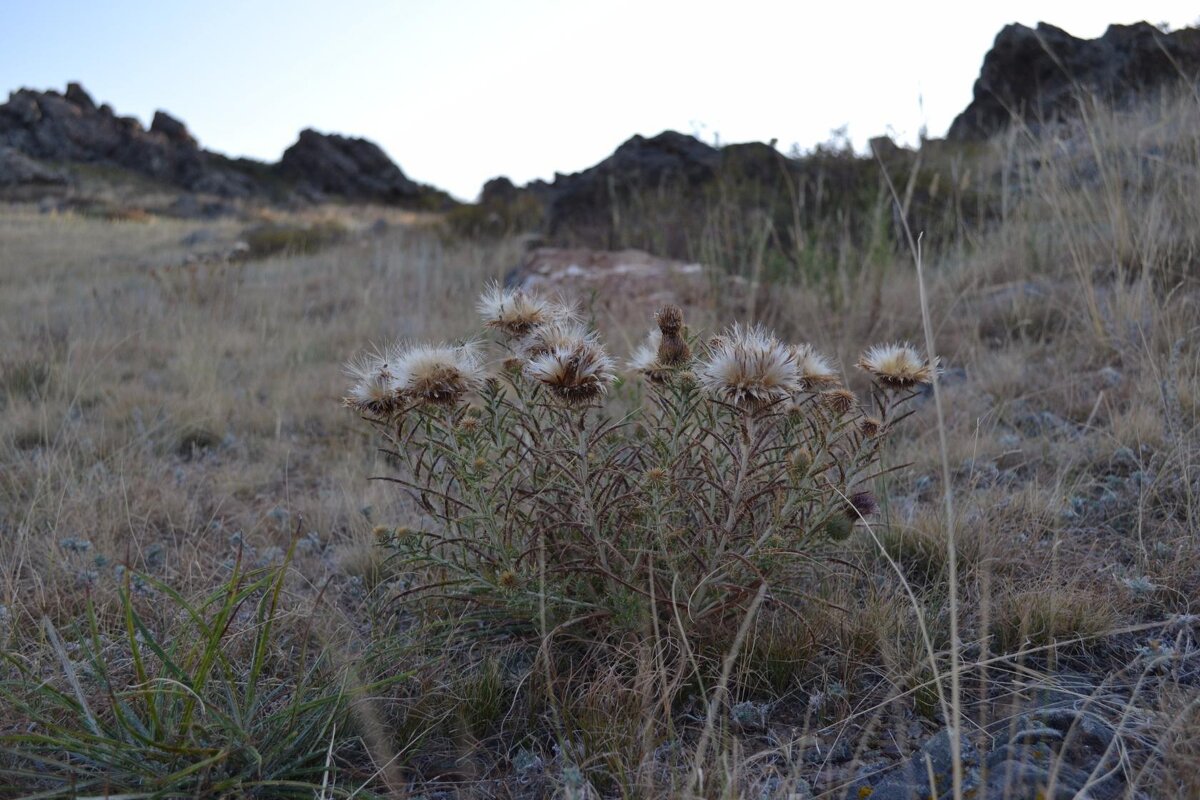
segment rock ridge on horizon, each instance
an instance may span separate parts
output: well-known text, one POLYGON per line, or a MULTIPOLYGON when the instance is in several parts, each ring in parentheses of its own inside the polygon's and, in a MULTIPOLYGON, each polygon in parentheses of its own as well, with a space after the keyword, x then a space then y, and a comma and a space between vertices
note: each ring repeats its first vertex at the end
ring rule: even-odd
POLYGON ((118 115, 108 103, 98 105, 80 83, 69 83, 64 93, 23 88, 10 93, 7 103, 0 104, 0 186, 35 183, 50 184, 67 182, 66 176, 52 167, 83 164, 116 166, 188 191, 230 198, 260 197, 277 201, 296 196, 316 200, 329 196, 347 200, 385 203, 411 207, 433 208, 454 205, 448 195, 440 190, 411 181, 375 142, 305 129, 277 164, 232 158, 203 149, 185 123, 163 110, 156 111, 148 129, 135 117, 118 115))

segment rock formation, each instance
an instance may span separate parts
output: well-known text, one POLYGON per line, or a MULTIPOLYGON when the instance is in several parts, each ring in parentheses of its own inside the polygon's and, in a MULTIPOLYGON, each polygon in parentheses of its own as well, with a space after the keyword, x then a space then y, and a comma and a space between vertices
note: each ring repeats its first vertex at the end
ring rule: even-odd
POLYGON ((1033 126, 1075 116, 1081 91, 1118 104, 1129 102, 1143 93, 1184 79, 1194 81, 1200 73, 1200 29, 1188 28, 1166 33, 1145 22, 1129 25, 1111 25, 1102 37, 1089 40, 1077 38, 1052 25, 1041 23, 1035 29, 1017 24, 1007 25, 998 35, 991 50, 986 55, 974 91, 974 101, 954 120, 947 137, 952 140, 961 141, 985 138, 1003 130, 1015 115, 1033 126))
POLYGON ((281 174, 293 179, 307 190, 335 196, 366 198, 395 203, 414 202, 421 197, 422 187, 406 177, 377 145, 365 139, 320 133, 311 129, 304 129, 297 142, 285 151, 278 166, 281 174))
POLYGON ((246 159, 233 159, 202 149, 184 123, 164 111, 156 112, 148 130, 136 118, 118 116, 108 104, 98 105, 78 83, 71 83, 65 93, 22 89, 10 94, 8 102, 0 106, 0 186, 61 183, 67 179, 60 166, 90 164, 120 167, 189 191, 226 197, 254 197, 283 201, 295 195, 311 197, 332 196, 349 200, 388 203, 413 207, 442 207, 454 203, 444 192, 410 181, 375 143, 306 130, 278 164, 264 164, 246 159))

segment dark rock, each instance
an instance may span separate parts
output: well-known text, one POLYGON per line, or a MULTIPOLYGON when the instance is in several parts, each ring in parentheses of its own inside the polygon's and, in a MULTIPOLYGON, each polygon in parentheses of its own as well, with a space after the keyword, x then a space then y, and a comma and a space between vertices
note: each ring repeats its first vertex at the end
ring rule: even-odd
POLYGON ((1084 783, 1076 783, 1078 775, 1068 774, 1061 770, 1054 774, 1047 768, 1022 760, 1005 760, 998 763, 988 771, 986 797, 999 797, 1008 800, 1071 800, 1076 797, 1084 783))
POLYGON ((1044 727, 1056 730, 1068 741, 1068 747, 1076 750, 1079 758, 1095 760, 1105 753, 1115 736, 1113 729, 1104 721, 1094 714, 1084 711, 1071 708, 1052 708, 1040 710, 1031 714, 1027 724, 1031 730, 1044 727))
POLYGON ((963 141, 985 138, 1005 129, 1015 115, 1032 126, 1055 122, 1077 115, 1080 90, 1117 103, 1129 102, 1143 92, 1179 81, 1181 75, 1194 75, 1200 67, 1200 30, 1189 28, 1167 34, 1145 22, 1128 25, 1111 25, 1102 37, 1089 40, 1077 38, 1052 25, 1040 22, 1036 29, 1018 24, 1007 25, 997 36, 982 65, 971 105, 955 119, 948 133, 949 140, 963 141))
POLYGON ((280 173, 320 193, 336 195, 351 199, 413 205, 418 204, 430 194, 430 190, 411 180, 388 157, 379 146, 365 139, 345 137, 333 134, 323 134, 311 129, 302 131, 297 142, 285 151, 279 165, 280 173))
POLYGON ((30 157, 53 162, 88 163, 115 165, 174 184, 189 186, 209 168, 217 166, 210 155, 199 149, 189 136, 184 140, 171 139, 160 131, 145 131, 135 119, 115 117, 110 110, 98 109, 82 87, 72 85, 64 96, 54 91, 38 92, 23 89, 10 94, 8 102, 0 107, 0 146, 11 147, 30 157))
MULTIPOLYGON (((93 99, 79 83, 73 82, 67 84, 65 96, 67 100, 85 110, 95 110, 96 106, 93 99)), ((111 109, 106 106, 104 107, 111 112, 111 109)))
MULTIPOLYGON (((930 797, 940 797, 948 790, 953 791, 953 768, 954 762, 950 732, 944 729, 924 743, 921 748, 906 761, 880 775, 861 779, 852 785, 848 797, 883 798, 893 800, 924 800, 930 797), (933 776, 933 785, 929 784, 931 771, 933 776)), ((964 785, 977 785, 981 778, 981 760, 978 752, 966 737, 960 737, 960 753, 963 770, 964 785)))
POLYGON ((569 229, 598 245, 612 246, 611 231, 603 236, 604 242, 591 229, 600 225, 607 229, 611 222, 613 204, 643 192, 677 187, 683 189, 711 181, 721 161, 720 151, 690 136, 673 131, 666 131, 651 138, 636 135, 618 147, 612 155, 587 170, 573 174, 556 174, 554 182, 544 187, 547 210, 547 226, 551 236, 569 229))
POLYGON ((509 178, 501 176, 485 182, 479 198, 480 205, 507 204, 513 202, 521 190, 516 187, 509 178))
POLYGON ((161 110, 157 110, 153 118, 150 129, 151 133, 159 133, 176 144, 193 148, 197 147, 197 142, 188 131, 184 123, 161 110))
POLYGON ((23 89, 10 93, 7 103, 0 105, 0 186, 22 183, 59 183, 66 180, 35 161, 117 166, 185 190, 231 198, 256 196, 282 200, 299 184, 303 193, 432 208, 446 208, 454 202, 440 191, 410 181, 378 146, 368 141, 305 131, 276 166, 245 159, 232 159, 202 149, 182 121, 163 111, 156 112, 148 130, 136 118, 117 116, 108 104, 98 106, 80 85, 72 83, 64 94, 23 89))
POLYGON ((0 146, 0 187, 28 185, 65 185, 68 181, 67 176, 60 171, 49 168, 28 157, 11 147, 0 146))

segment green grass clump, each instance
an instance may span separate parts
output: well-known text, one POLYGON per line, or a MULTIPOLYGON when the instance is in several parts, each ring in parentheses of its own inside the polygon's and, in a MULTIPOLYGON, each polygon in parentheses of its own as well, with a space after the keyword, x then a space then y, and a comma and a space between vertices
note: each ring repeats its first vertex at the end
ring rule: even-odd
POLYGON ((46 618, 41 626, 57 661, 52 678, 33 674, 34 665, 10 652, 3 655, 7 674, 0 684, 0 696, 30 722, 22 731, 0 735, 0 762, 9 788, 41 797, 115 795, 210 798, 237 796, 346 796, 355 774, 343 770, 343 754, 355 746, 347 739, 349 704, 345 682, 320 647, 281 627, 281 601, 287 566, 244 573, 238 564, 225 586, 195 604, 152 578, 126 572, 116 630, 107 630, 95 604, 87 602, 85 620, 62 633, 46 618), (278 676, 284 664, 291 673, 285 681, 278 676))

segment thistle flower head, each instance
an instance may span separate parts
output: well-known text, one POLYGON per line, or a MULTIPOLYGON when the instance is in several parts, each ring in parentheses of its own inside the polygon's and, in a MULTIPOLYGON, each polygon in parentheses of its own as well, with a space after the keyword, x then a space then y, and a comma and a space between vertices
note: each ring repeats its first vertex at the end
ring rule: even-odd
POLYGON ((632 371, 640 373, 652 382, 659 383, 665 380, 667 375, 667 369, 659 360, 659 349, 663 336, 660 330, 650 330, 644 341, 635 349, 628 362, 628 368, 632 371))
POLYGON ((657 352, 657 362, 664 367, 677 367, 685 364, 691 359, 691 351, 682 333, 684 322, 682 309, 677 306, 669 304, 663 306, 656 312, 655 319, 659 329, 657 352))
POLYGON ((683 325, 683 311, 679 306, 671 304, 666 304, 657 310, 655 316, 655 320, 661 332, 665 334, 679 333, 683 325))
POLYGON ((399 350, 392 363, 393 387, 397 396, 430 405, 451 405, 457 403, 466 392, 479 389, 486 378, 479 351, 473 343, 454 346, 442 344, 432 346, 420 345, 399 350))
POLYGON ((595 337, 589 334, 571 341, 562 342, 547 352, 531 359, 525 366, 525 372, 528 377, 538 381, 554 396, 565 403, 571 405, 588 403, 604 393, 614 378, 612 361, 595 337))
POLYGON ((697 373, 700 384, 713 395, 727 402, 752 410, 760 408, 788 397, 800 389, 801 381, 794 355, 790 349, 761 327, 744 327, 735 325, 722 336, 710 343, 708 358, 699 365, 697 373))
POLYGON ((807 390, 813 390, 838 384, 840 380, 840 376, 832 361, 828 358, 814 349, 811 345, 806 343, 794 346, 792 352, 797 365, 803 387, 807 390))
POLYGON ((902 343, 873 346, 864 353, 857 362, 857 366, 870 374, 880 385, 895 389, 905 389, 931 382, 938 368, 937 364, 932 364, 919 353, 911 344, 902 343))
POLYGON ((882 420, 876 417, 865 417, 858 422, 859 431, 867 438, 872 438, 878 435, 883 429, 884 424, 882 420))
POLYGON ((565 306, 519 289, 510 289, 494 283, 487 287, 477 302, 477 309, 487 327, 495 329, 509 337, 525 336, 536 327, 556 320, 573 318, 573 312, 565 306))
POLYGON ((846 414, 854 408, 857 404, 857 398, 854 393, 846 389, 839 388, 825 391, 821 393, 820 398, 823 405, 835 414, 840 415, 846 414))
POLYGON ((567 315, 538 325, 532 329, 517 342, 515 349, 518 357, 527 360, 543 355, 558 348, 571 345, 589 336, 589 331, 579 322, 567 315))
POLYGON ((861 491, 851 494, 847 499, 845 510, 846 516, 853 521, 875 514, 878 510, 878 502, 872 493, 868 491, 861 491))
POLYGON ((388 354, 374 352, 349 363, 345 367, 346 374, 353 380, 348 396, 343 399, 344 404, 362 413, 381 418, 388 416, 397 409, 399 401, 394 388, 394 367, 388 354))

